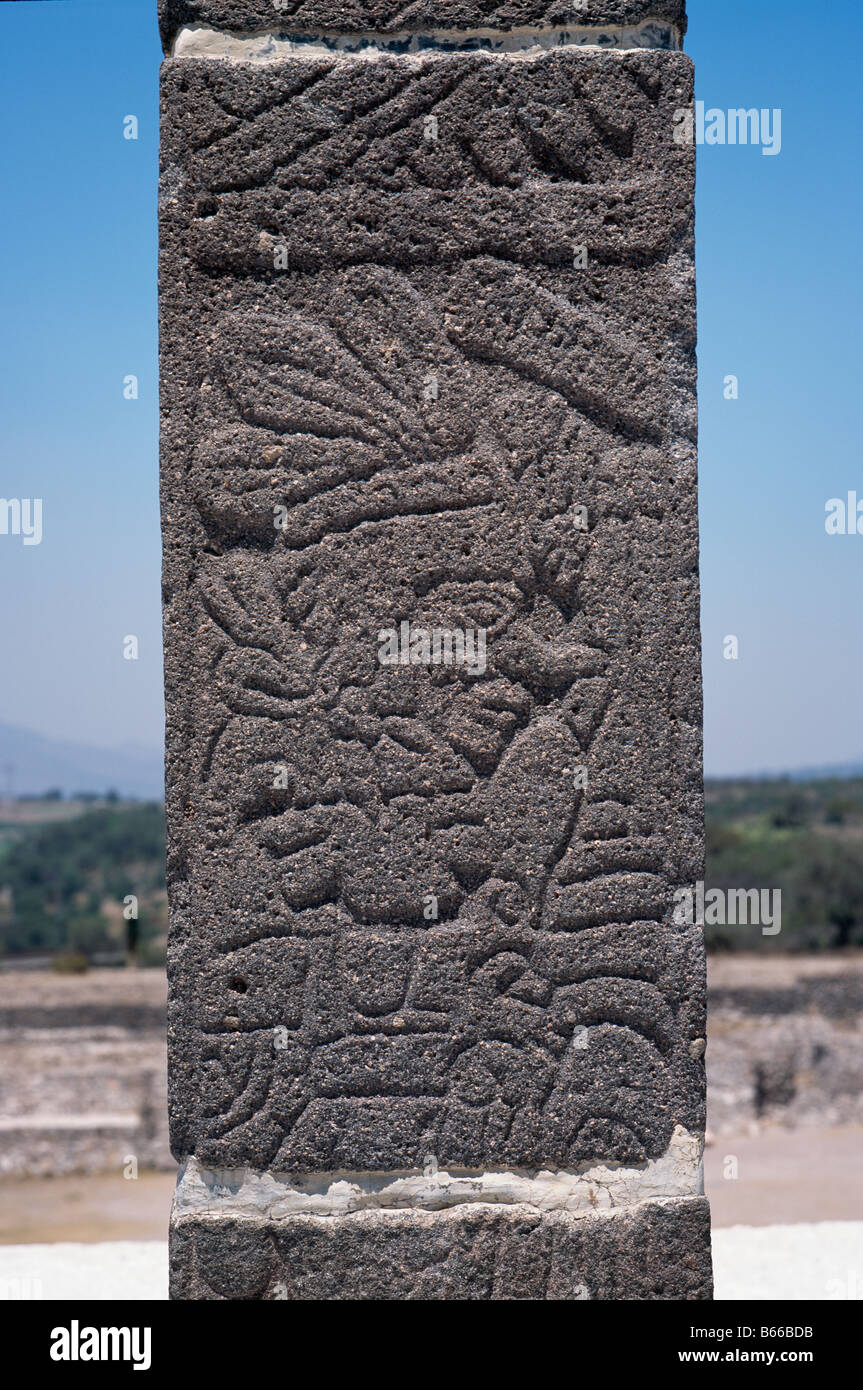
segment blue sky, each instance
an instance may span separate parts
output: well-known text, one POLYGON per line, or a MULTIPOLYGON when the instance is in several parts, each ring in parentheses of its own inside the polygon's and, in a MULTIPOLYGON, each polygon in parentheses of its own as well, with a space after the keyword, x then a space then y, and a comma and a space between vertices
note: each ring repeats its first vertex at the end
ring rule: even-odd
MULTIPOLYGON (((702 562, 706 767, 711 775, 863 759, 861 603, 862 536, 825 534, 825 502, 863 488, 860 454, 861 190, 858 166, 858 0, 833 0, 828 27, 811 20, 811 0, 691 0, 687 49, 696 62, 698 96, 709 107, 782 108, 782 152, 774 159, 749 146, 704 146, 699 149, 698 235, 702 562), (739 377, 739 400, 723 399, 724 378, 739 377), (723 659, 723 639, 739 638, 739 660, 723 659)), ((4 308, 0 361, 0 496, 45 498, 43 544, 26 548, 19 537, 0 536, 0 642, 4 658, 0 720, 68 740, 111 747, 160 745, 162 721, 157 467, 156 270, 157 73, 160 54, 152 0, 20 0, 0 5, 0 118, 5 215, 0 223, 0 294, 4 308), (123 638, 139 638, 139 660, 123 660, 123 638), (122 397, 127 373, 139 378, 138 400, 122 397), (125 116, 138 117, 139 139, 123 139, 125 116)))

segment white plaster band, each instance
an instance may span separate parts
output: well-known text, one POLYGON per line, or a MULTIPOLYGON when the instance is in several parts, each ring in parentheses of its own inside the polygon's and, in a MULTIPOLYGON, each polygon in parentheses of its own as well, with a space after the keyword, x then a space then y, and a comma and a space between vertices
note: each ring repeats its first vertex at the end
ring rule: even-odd
POLYGON ((702 1140, 677 1126, 667 1152, 661 1158, 633 1167, 599 1164, 580 1172, 470 1171, 465 1170, 381 1173, 260 1174, 248 1169, 206 1170, 192 1157, 180 1168, 174 1206, 175 1216, 196 1215, 277 1219, 298 1215, 339 1216, 362 1211, 412 1210, 439 1211, 472 1205, 517 1206, 546 1213, 565 1212, 574 1216, 607 1214, 645 1202, 699 1196, 703 1190, 701 1178, 702 1140))
POLYGON ((192 24, 179 30, 170 53, 172 57, 222 59, 254 63, 268 63, 290 58, 315 59, 338 57, 369 59, 389 54, 420 58, 470 53, 526 59, 559 48, 640 49, 681 50, 681 35, 675 26, 664 21, 648 20, 637 25, 617 27, 533 27, 503 31, 486 28, 471 30, 446 30, 423 32, 345 34, 291 34, 274 31, 232 33, 192 24))

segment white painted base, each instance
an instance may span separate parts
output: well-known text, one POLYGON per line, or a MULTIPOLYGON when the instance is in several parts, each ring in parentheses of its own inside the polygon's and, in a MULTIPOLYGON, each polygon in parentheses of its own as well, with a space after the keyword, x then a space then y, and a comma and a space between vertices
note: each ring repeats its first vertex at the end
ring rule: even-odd
MULTIPOLYGON (((713 1231, 713 1254, 716 1300, 863 1301, 863 1222, 830 1222, 805 1225, 730 1228, 713 1231)), ((0 1246, 0 1301, 37 1297, 48 1301, 167 1300, 168 1276, 168 1246, 162 1241, 104 1243, 0 1246)))

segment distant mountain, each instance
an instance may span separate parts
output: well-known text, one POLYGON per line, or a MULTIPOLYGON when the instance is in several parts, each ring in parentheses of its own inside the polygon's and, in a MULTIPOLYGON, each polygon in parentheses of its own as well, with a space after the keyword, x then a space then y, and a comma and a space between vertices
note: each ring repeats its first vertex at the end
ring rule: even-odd
POLYGON ((164 792, 162 751, 130 746, 117 749, 100 748, 54 739, 23 728, 0 723, 0 797, 43 794, 57 788, 66 796, 83 792, 102 794, 112 790, 121 796, 145 799, 162 799, 164 792))
POLYGON ((863 759, 841 763, 816 765, 790 770, 751 771, 744 773, 724 774, 706 773, 706 780, 710 782, 728 782, 737 781, 756 782, 785 780, 795 782, 805 782, 829 780, 845 780, 863 777, 863 759))
POLYGON ((815 781, 831 779, 849 779, 863 776, 863 759, 858 761, 824 765, 803 768, 790 771, 787 775, 792 781, 815 781))

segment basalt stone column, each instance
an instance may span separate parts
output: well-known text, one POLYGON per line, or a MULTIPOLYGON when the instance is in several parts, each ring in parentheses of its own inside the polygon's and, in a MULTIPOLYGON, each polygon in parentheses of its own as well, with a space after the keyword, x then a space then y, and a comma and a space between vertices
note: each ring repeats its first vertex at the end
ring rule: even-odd
POLYGON ((710 1297, 709 1218, 698 1184, 704 1117, 704 986, 701 932, 680 904, 703 871, 696 457, 693 147, 678 140, 693 93, 682 0, 401 4, 394 0, 164 0, 161 210, 162 479, 168 732, 171 1128, 181 1174, 172 1220, 172 1295, 188 1299, 701 1299, 710 1297))

